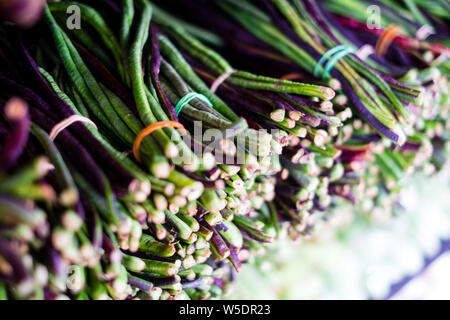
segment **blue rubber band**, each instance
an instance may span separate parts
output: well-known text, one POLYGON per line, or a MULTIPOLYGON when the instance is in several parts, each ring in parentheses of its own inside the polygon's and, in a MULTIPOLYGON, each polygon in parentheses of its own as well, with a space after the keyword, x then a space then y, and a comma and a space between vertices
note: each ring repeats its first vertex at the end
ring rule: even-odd
POLYGON ((209 99, 204 95, 200 93, 192 92, 190 92, 183 97, 179 100, 175 107, 175 110, 178 116, 184 106, 190 102, 194 99, 198 99, 204 102, 210 106, 212 107, 213 106, 209 99))
POLYGON ((332 48, 325 53, 320 59, 316 65, 314 69, 314 76, 317 77, 319 72, 320 67, 322 67, 322 65, 329 57, 333 55, 337 52, 344 50, 347 48, 345 45, 339 45, 333 48, 332 48))
POLYGON ((351 53, 353 53, 355 51, 351 48, 346 48, 345 50, 337 52, 328 62, 325 67, 324 71, 322 75, 322 79, 327 79, 329 74, 337 62, 348 54, 351 53))

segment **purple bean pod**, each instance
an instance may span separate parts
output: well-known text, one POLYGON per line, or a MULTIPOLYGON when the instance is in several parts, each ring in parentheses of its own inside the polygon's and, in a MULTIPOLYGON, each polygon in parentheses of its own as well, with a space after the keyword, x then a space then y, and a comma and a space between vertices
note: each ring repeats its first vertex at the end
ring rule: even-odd
POLYGON ((213 278, 213 284, 217 286, 222 289, 224 288, 226 284, 225 280, 224 280, 220 278, 213 278))
POLYGON ((302 0, 305 5, 311 16, 319 25, 323 30, 335 43, 339 43, 339 41, 335 36, 321 15, 317 7, 316 6, 316 1, 312 0, 302 0))
POLYGON ((317 196, 315 197, 314 197, 313 201, 314 205, 314 209, 315 209, 319 211, 323 212, 327 211, 328 207, 324 206, 320 204, 317 196))
POLYGON ((43 292, 44 290, 44 300, 55 300, 57 299, 57 295, 52 289, 48 287, 44 287, 43 292))
POLYGON ((145 292, 147 292, 151 290, 153 286, 147 282, 143 280, 135 279, 137 278, 128 277, 127 281, 129 285, 130 285, 139 289, 145 292))
POLYGON ((97 215, 92 205, 85 194, 82 191, 80 194, 80 200, 78 204, 84 212, 85 220, 90 231, 89 234, 91 234, 91 243, 95 251, 99 251, 102 247, 103 235, 102 228, 99 228, 98 224, 101 223, 96 215, 97 215))
POLYGON ((229 259, 231 263, 237 272, 239 272, 241 269, 242 265, 240 261, 235 247, 230 244, 226 239, 224 239, 230 251, 230 255, 228 259, 229 259))
POLYGON ((260 231, 256 230, 251 230, 257 234, 255 234, 246 230, 239 226, 238 227, 242 234, 243 238, 252 241, 256 241, 262 243, 269 243, 271 242, 264 238, 260 231), (260 235, 261 235, 261 237, 257 236, 260 235))
MULTIPOLYGON (((15 165, 18 159, 22 153, 28 140, 29 135, 30 123, 30 119, 28 111, 28 107, 24 105, 24 109, 17 119, 15 114, 14 119, 10 118, 10 123, 11 127, 12 127, 0 152, 0 172, 5 171, 15 165)), ((10 103, 16 103, 11 100, 10 99, 10 103)), ((7 117, 11 117, 13 115, 6 115, 7 117)))
POLYGON ((181 281, 181 282, 183 289, 195 289, 205 284, 205 279, 203 278, 199 278, 194 280, 188 281, 181 281))
POLYGON ((221 223, 216 225, 214 228, 218 231, 226 232, 228 229, 228 228, 222 221, 221 223))
POLYGON ((418 144, 407 141, 402 147, 401 145, 401 150, 405 151, 409 151, 416 152, 420 149, 421 145, 419 142, 418 144))
POLYGON ((49 264, 54 275, 63 279, 67 276, 67 265, 59 253, 53 246, 50 242, 47 246, 48 247, 47 251, 49 264))
POLYGON ((10 97, 14 94, 16 94, 20 96, 24 99, 30 104, 30 109, 32 105, 33 106, 37 107, 44 112, 48 118, 55 121, 57 119, 57 115, 54 113, 54 109, 43 99, 33 91, 27 87, 24 86, 11 79, 7 78, 0 74, 0 84, 2 88, 2 92, 6 94, 10 97))
POLYGON ((212 229, 213 233, 213 235, 210 241, 211 241, 211 243, 217 251, 219 253, 220 257, 224 257, 226 256, 226 252, 229 252, 229 249, 225 242, 216 230, 212 229))
POLYGON ((381 133, 393 141, 398 142, 399 136, 390 130, 375 117, 364 105, 348 83, 346 82, 344 78, 340 73, 335 70, 332 70, 331 74, 341 82, 343 92, 346 94, 349 100, 360 114, 376 129, 381 133))
POLYGON ((130 271, 129 273, 134 276, 142 279, 146 281, 150 282, 156 287, 166 286, 174 284, 176 284, 179 279, 178 277, 172 276, 174 277, 161 278, 157 278, 153 277, 147 273, 145 272, 134 272, 130 271))
POLYGON ((381 139, 380 135, 378 133, 375 133, 371 134, 353 134, 351 138, 353 140, 354 140, 365 143, 375 142, 375 143, 380 141, 381 139))
POLYGON ((178 121, 178 117, 175 109, 171 102, 170 102, 162 88, 159 77, 160 70, 161 58, 159 49, 159 45, 158 36, 161 32, 156 26, 152 25, 150 34, 151 40, 151 80, 156 91, 159 101, 161 101, 163 107, 172 120, 178 121))
POLYGON ((27 279, 29 276, 27 271, 21 260, 20 256, 18 254, 17 248, 14 248, 10 242, 0 237, 0 255, 11 267, 11 274, 4 274, 0 273, 0 279, 4 279, 11 282, 15 283, 19 283, 27 279))

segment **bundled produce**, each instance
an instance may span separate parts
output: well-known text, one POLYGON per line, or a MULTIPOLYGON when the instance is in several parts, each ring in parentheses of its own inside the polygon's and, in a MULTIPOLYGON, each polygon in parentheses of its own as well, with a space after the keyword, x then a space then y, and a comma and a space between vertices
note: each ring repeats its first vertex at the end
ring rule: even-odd
MULTIPOLYGON (((356 168, 369 170, 369 164, 375 160, 372 150, 378 153, 375 172, 381 167, 377 164, 383 161, 389 167, 397 163, 396 173, 383 173, 387 180, 400 180, 401 175, 412 161, 432 172, 435 164, 440 168, 444 157, 448 126, 448 83, 445 69, 448 62, 448 48, 439 43, 423 41, 421 45, 407 50, 403 47, 397 50, 405 56, 417 57, 422 54, 428 57, 429 63, 415 59, 411 64, 403 64, 392 58, 389 53, 395 43, 390 46, 387 55, 374 54, 368 55, 363 47, 366 32, 362 33, 360 41, 334 18, 333 14, 324 8, 332 7, 330 1, 249 1, 244 3, 231 1, 207 1, 185 2, 175 5, 175 1, 160 1, 161 5, 190 21, 216 32, 226 44, 218 44, 229 59, 251 70, 258 70, 267 75, 288 79, 305 79, 321 84, 328 84, 336 90, 336 96, 332 101, 332 111, 344 118, 344 125, 331 145, 343 152, 338 161, 345 165, 345 173, 353 177, 356 168), (385 146, 392 148, 397 161, 385 159, 385 146), (360 152, 350 150, 357 143, 360 152), (430 156, 434 157, 431 163, 424 161, 430 156), (397 146, 385 140, 391 139, 397 146), (325 66, 322 73, 319 66, 325 66), (349 118, 353 115, 361 119, 349 118), (438 134, 431 127, 437 128, 438 134), (323 80, 312 80, 316 77, 323 80), (421 154, 414 160, 417 153, 421 154)), ((362 12, 370 5, 354 1, 353 6, 358 6, 361 20, 370 18, 362 12)), ((340 12, 356 12, 351 10, 352 1, 339 7, 340 12)), ((331 187, 331 193, 342 193, 341 186, 331 187)), ((349 192, 343 192, 351 198, 360 199, 349 192)), ((368 176, 367 171, 362 170, 361 176, 368 176)), ((358 185, 359 178, 351 183, 358 185)), ((336 170, 336 166, 329 164, 336 170)))
MULTIPOLYGON (((0 50, 0 299, 205 299, 225 296, 243 262, 264 251, 264 245, 286 231, 293 240, 312 231, 315 219, 324 218, 335 197, 343 197, 369 211, 393 207, 404 176, 422 168, 431 173, 444 166, 449 148, 448 90, 445 43, 422 41, 419 46, 399 46, 393 54, 360 58, 353 47, 361 46, 352 30, 358 18, 337 16, 330 1, 323 6, 313 1, 167 1, 128 0, 106 1, 48 1, 41 22, 25 32, 8 23, 1 27, 0 50), (79 27, 69 27, 67 12, 74 8, 79 27), (399 63, 398 54, 411 59, 399 63)), ((400 9, 398 15, 407 15, 410 7, 400 9)))

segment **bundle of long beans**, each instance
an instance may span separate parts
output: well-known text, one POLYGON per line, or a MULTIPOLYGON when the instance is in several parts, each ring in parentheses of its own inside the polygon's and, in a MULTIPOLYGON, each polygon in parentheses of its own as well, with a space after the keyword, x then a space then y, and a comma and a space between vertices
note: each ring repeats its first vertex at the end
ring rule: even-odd
POLYGON ((397 26, 399 30, 383 56, 371 55, 367 63, 372 63, 379 68, 383 68, 383 64, 398 65, 401 69, 393 69, 386 65, 383 69, 400 78, 400 81, 409 86, 418 88, 425 87, 421 108, 416 105, 410 104, 417 117, 414 129, 431 141, 433 152, 430 169, 431 171, 436 165, 438 169, 442 167, 442 159, 443 147, 448 139, 448 102, 449 51, 448 4, 444 1, 430 2, 414 1, 409 0, 398 3, 390 1, 383 1, 363 2, 349 1, 342 5, 338 5, 333 1, 326 1, 320 11, 329 18, 329 23, 337 26, 336 31, 357 46, 364 44, 375 47, 390 26, 397 26), (379 26, 368 28, 362 10, 370 5, 375 5, 379 10, 379 26))
MULTIPOLYGON (((99 12, 85 4, 68 2, 49 4, 45 14, 46 25, 42 24, 26 33, 10 29, 15 35, 3 39, 3 101, 19 95, 29 103, 34 134, 39 142, 33 140, 27 145, 32 155, 49 154, 65 171, 53 177, 54 189, 62 189, 58 202, 71 213, 70 219, 61 214, 52 217, 49 248, 41 248, 59 255, 60 264, 77 266, 73 275, 66 275, 72 284, 68 290, 51 282, 39 287, 47 298, 63 295, 84 298, 123 298, 134 296, 139 288, 141 297, 166 298, 188 294, 194 298, 203 298, 220 291, 225 286, 228 267, 208 259, 211 254, 218 260, 230 259, 235 269, 241 268, 238 253, 245 241, 272 241, 271 229, 254 218, 247 217, 256 202, 273 199, 273 181, 266 177, 280 170, 277 158, 288 133, 262 134, 249 127, 196 76, 177 49, 166 36, 150 25, 152 9, 146 1, 137 1, 136 6, 139 10, 132 22, 125 20, 121 28, 134 28, 119 42, 99 12), (195 141, 195 136, 187 145, 171 127, 156 131, 143 139, 141 146, 129 157, 136 136, 155 124, 179 120, 173 104, 194 89, 208 97, 214 106, 201 100, 189 102, 181 111, 180 117, 187 128, 194 125, 193 120, 201 120, 204 127, 227 131, 213 150, 231 156, 231 162, 222 162, 216 165, 214 156, 207 152, 207 141, 195 141), (60 12, 65 12, 70 5, 80 6, 82 20, 93 29, 65 30, 57 23, 60 12), (77 117, 88 123, 75 123, 52 138, 47 135, 61 124, 77 117), (43 29, 51 31, 51 37, 40 37, 38 46, 33 49, 31 37, 43 29), (95 55, 87 49, 92 37, 99 37, 104 43, 104 48, 95 47, 95 55), (235 145, 233 137, 239 134, 247 137, 244 146, 235 145), (243 148, 244 162, 236 162, 237 147, 243 148), (200 160, 192 150, 199 145, 203 152, 200 160), (180 161, 172 161, 180 151, 185 152, 180 161), (75 226, 64 225, 66 219, 75 226), (233 219, 235 213, 243 217, 233 219), (27 80, 20 76, 27 73, 27 80)), ((282 81, 280 87, 277 80, 244 73, 248 77, 242 83, 270 90, 309 94, 328 100, 335 94, 325 87, 282 81)), ((124 8, 124 17, 135 3, 129 1, 124 8)))
POLYGON ((0 126, 0 298, 33 299, 204 299, 224 296, 243 262, 264 250, 264 245, 286 231, 294 239, 311 232, 315 219, 322 218, 336 195, 347 199, 367 210, 393 207, 403 176, 421 167, 431 172, 444 166, 448 150, 448 90, 445 76, 436 75, 436 65, 426 69, 421 65, 402 65, 387 57, 366 63, 353 54, 342 57, 330 74, 332 78, 314 79, 312 74, 321 55, 344 38, 353 43, 347 34, 331 30, 317 12, 324 9, 312 1, 262 1, 264 12, 252 1, 161 1, 161 8, 146 0, 103 1, 94 2, 49 1, 41 22, 25 32, 10 23, 0 28, 0 96, 2 104, 0 126), (78 8, 80 28, 69 27, 69 8, 78 8), (213 34, 194 25, 192 21, 214 30, 213 34))
MULTIPOLYGON (((344 176, 350 174, 352 178, 343 180, 360 186, 354 175, 354 168, 366 169, 372 158, 378 166, 372 171, 377 171, 380 161, 386 162, 387 169, 397 162, 396 174, 386 172, 382 174, 389 181, 399 181, 401 174, 412 160, 416 165, 423 164, 426 158, 432 156, 433 160, 424 164, 428 171, 433 171, 436 164, 440 169, 448 138, 445 132, 448 128, 448 84, 446 74, 441 72, 448 63, 448 48, 431 40, 421 41, 419 46, 395 48, 395 42, 390 46, 386 55, 372 54, 364 58, 356 50, 364 45, 366 32, 362 32, 359 39, 346 30, 325 7, 332 7, 328 2, 308 1, 249 1, 244 4, 237 1, 209 1, 185 2, 175 5, 172 0, 159 3, 188 21, 196 23, 215 32, 226 43, 216 43, 229 59, 248 68, 271 76, 312 81, 312 76, 321 75, 314 72, 323 53, 338 45, 354 48, 354 52, 341 57, 330 74, 331 78, 316 80, 319 85, 327 83, 338 91, 333 101, 335 110, 342 110, 341 116, 346 117, 348 107, 367 124, 358 119, 345 123, 338 137, 331 144, 361 145, 361 152, 349 151, 347 146, 339 146, 343 154, 338 162, 346 163, 344 176), (397 142, 392 148, 401 148, 404 159, 385 159, 385 153, 378 154, 391 144, 383 140, 383 136, 397 142), (391 57, 392 46, 397 50, 399 55, 416 57, 422 55, 428 56, 428 64, 418 58, 406 65, 391 57), (389 131, 380 130, 380 122, 391 118, 393 126, 387 125, 389 131), (416 153, 420 155, 415 162, 411 159, 416 153), (401 133, 398 137, 403 137, 399 141, 392 133, 401 133), (377 150, 377 158, 374 153, 367 150, 377 150), (373 148, 376 143, 381 146, 373 148)), ((335 8, 341 12, 355 13, 351 6, 359 7, 361 25, 364 19, 369 20, 368 11, 363 14, 363 9, 378 2, 363 4, 355 1, 339 7, 336 0, 335 8)), ((331 185, 331 193, 345 194, 350 198, 355 198, 347 184, 343 193, 341 184, 337 182, 337 189, 331 185)), ((367 176, 369 171, 362 171, 361 176, 367 176)), ((393 151, 399 158, 401 152, 393 151)), ((435 37, 444 37, 441 33, 435 37)), ((394 40, 402 39, 399 35, 394 40)), ((397 184, 390 182, 390 187, 397 184)))

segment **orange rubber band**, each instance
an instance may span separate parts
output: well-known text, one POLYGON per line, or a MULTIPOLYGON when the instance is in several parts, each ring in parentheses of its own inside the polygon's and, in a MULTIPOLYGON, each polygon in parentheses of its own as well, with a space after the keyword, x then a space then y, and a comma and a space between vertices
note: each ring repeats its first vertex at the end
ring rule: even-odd
POLYGON ((185 128, 184 127, 181 123, 175 121, 167 120, 168 121, 163 121, 154 123, 143 129, 137 136, 134 142, 133 147, 133 152, 134 156, 138 162, 142 162, 141 161, 139 150, 141 144, 143 139, 147 136, 151 134, 155 131, 162 128, 169 127, 181 129, 185 132, 186 132, 185 128))
POLYGON ((400 27, 399 27, 394 24, 390 24, 380 36, 377 41, 375 49, 376 54, 380 56, 384 56, 388 50, 389 46, 396 37, 401 34, 401 30, 400 27))
POLYGON ((380 55, 381 53, 381 47, 385 42, 385 40, 386 36, 390 34, 394 28, 394 24, 390 24, 380 35, 376 43, 375 50, 377 55, 380 55))

